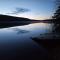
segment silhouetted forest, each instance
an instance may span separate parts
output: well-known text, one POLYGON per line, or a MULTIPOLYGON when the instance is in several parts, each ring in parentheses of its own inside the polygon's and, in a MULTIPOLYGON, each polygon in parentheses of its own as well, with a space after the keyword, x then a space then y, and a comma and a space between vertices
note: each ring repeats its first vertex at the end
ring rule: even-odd
POLYGON ((0 21, 27 21, 31 19, 21 17, 17 17, 5 15, 0 15, 0 21))
POLYGON ((56 32, 60 33, 60 1, 58 0, 56 0, 56 10, 53 17, 54 23, 56 27, 55 30, 56 32))
POLYGON ((51 19, 41 20, 36 20, 27 18, 21 17, 12 16, 6 15, 1 15, 0 13, 0 28, 8 27, 17 26, 25 25, 33 23, 37 23, 41 22, 46 23, 51 23, 53 21, 51 19))
POLYGON ((54 22, 56 23, 60 23, 60 4, 57 8, 56 12, 54 14, 53 18, 55 19, 54 22))
POLYGON ((22 25, 30 24, 31 22, 31 20, 27 18, 17 17, 5 15, 0 15, 0 28, 9 27, 22 25))

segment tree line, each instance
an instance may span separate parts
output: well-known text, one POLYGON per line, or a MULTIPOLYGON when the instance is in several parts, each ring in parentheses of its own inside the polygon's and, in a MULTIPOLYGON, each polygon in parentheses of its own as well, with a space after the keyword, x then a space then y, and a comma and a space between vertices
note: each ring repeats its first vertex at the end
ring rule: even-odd
POLYGON ((58 0, 56 0, 56 10, 53 17, 54 21, 54 22, 59 23, 60 23, 60 1, 58 0))

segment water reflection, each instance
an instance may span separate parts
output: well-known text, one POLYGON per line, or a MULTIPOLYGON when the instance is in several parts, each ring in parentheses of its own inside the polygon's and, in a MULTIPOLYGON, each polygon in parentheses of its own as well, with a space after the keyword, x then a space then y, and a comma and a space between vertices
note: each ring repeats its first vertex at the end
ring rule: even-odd
POLYGON ((14 28, 11 30, 15 30, 13 31, 17 32, 17 34, 29 33, 28 32, 30 31, 20 29, 18 28, 14 28))
MULTIPOLYGON (((37 37, 41 36, 42 38, 42 34, 49 33, 51 33, 53 29, 51 28, 53 28, 53 24, 43 23, 34 23, 36 24, 31 24, 23 26, 19 26, 7 28, 0 29, 0 53, 1 51, 0 57, 2 53, 2 57, 4 55, 6 55, 6 59, 8 55, 9 56, 13 56, 11 57, 15 56, 13 57, 20 56, 18 57, 25 56, 27 59, 27 56, 31 57, 34 56, 39 56, 39 58, 42 58, 40 56, 44 57, 42 56, 47 56, 47 50, 41 46, 40 46, 31 39, 31 37, 37 37), (4 53, 3 54, 3 52, 4 52, 4 53), (11 53, 10 54, 10 52, 11 52, 11 53)), ((34 57, 34 58, 35 58, 36 57, 34 57)))
POLYGON ((30 42, 32 41, 28 38, 33 37, 40 37, 38 36, 43 37, 45 36, 43 35, 47 36, 44 34, 48 33, 52 33, 53 28, 53 24, 43 23, 34 23, 36 24, 31 24, 23 26, 19 26, 7 28, 0 29, 0 42, 4 41, 7 42, 5 41, 12 42, 16 42, 14 41, 18 42, 16 41, 20 42, 18 41, 22 42, 25 41, 23 42, 30 42), (22 41, 22 40, 23 40, 23 41, 22 41))

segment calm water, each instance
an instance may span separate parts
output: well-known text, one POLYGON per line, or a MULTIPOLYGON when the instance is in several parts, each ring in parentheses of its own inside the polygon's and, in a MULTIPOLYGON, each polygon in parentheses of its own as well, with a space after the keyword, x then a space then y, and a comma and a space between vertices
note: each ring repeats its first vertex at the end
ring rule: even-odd
POLYGON ((21 59, 21 58, 24 59, 30 57, 30 58, 34 57, 35 58, 40 57, 38 58, 43 59, 43 56, 45 58, 49 55, 47 53, 48 51, 46 49, 41 46, 39 46, 36 42, 31 39, 31 37, 44 37, 44 34, 48 33, 52 33, 53 28, 53 24, 43 23, 33 23, 35 24, 31 24, 23 26, 19 26, 7 28, 4 28, 0 29, 0 57, 3 59, 15 59, 17 57, 21 59))

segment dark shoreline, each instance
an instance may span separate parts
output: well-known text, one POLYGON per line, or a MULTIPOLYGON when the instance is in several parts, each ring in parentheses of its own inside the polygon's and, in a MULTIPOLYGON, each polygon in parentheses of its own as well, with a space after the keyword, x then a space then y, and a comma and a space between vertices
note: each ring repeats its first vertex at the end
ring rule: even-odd
POLYGON ((5 15, 0 15, 0 28, 10 27, 17 26, 25 25, 33 23, 40 23, 38 22, 45 23, 52 23, 52 20, 51 19, 47 20, 36 20, 25 18, 21 17, 17 17, 5 15))
POLYGON ((33 38, 31 39, 39 45, 41 45, 48 50, 48 60, 57 60, 55 59, 60 60, 60 39, 41 39, 37 38, 33 38))

